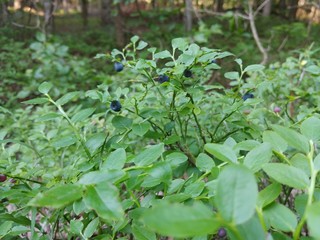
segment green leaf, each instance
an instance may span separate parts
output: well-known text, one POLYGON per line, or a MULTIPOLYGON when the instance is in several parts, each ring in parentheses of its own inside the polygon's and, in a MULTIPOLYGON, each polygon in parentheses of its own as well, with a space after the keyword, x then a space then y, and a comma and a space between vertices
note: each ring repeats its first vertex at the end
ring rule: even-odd
POLYGON ((294 208, 298 216, 302 217, 305 212, 306 208, 308 205, 308 195, 306 194, 302 194, 297 196, 296 196, 294 200, 294 208))
POLYGON ((300 190, 306 189, 309 185, 309 179, 307 175, 301 170, 295 167, 286 165, 287 164, 279 163, 268 163, 263 166, 263 170, 268 174, 268 176, 274 179, 278 182, 285 185, 298 189, 302 189, 300 190))
POLYGON ((177 167, 188 160, 188 157, 184 154, 181 152, 175 152, 168 154, 165 159, 166 162, 169 162, 172 168, 176 168, 177 167))
POLYGON ((98 53, 100 54, 96 54, 96 57, 95 55, 94 59, 107 58, 107 55, 105 54, 98 53))
POLYGON ((316 65, 311 65, 307 67, 306 66, 305 71, 306 71, 312 74, 319 75, 320 73, 320 67, 316 65))
POLYGON ((170 52, 168 50, 164 50, 164 51, 156 53, 154 56, 157 60, 157 58, 161 59, 170 58, 172 57, 170 52))
POLYGON ((258 240, 266 239, 264 231, 260 223, 259 219, 255 214, 254 216, 244 223, 236 226, 239 232, 242 237, 242 239, 249 240, 258 240))
POLYGON ((297 225, 297 219, 294 213, 288 208, 278 203, 273 203, 273 204, 267 207, 263 212, 263 214, 267 222, 274 228, 280 231, 289 232, 293 232, 295 229, 297 225))
POLYGON ((136 48, 137 50, 141 50, 145 48, 146 46, 147 48, 148 43, 146 43, 146 42, 141 40, 136 48))
POLYGON ((310 236, 314 237, 316 239, 320 239, 320 230, 319 226, 320 218, 320 202, 315 202, 308 206, 307 209, 306 213, 308 229, 309 230, 310 236))
POLYGON ((170 194, 171 194, 177 191, 184 185, 185 181, 185 180, 178 178, 179 179, 174 179, 171 183, 168 189, 167 193, 170 194))
POLYGON ((314 162, 314 167, 315 171, 320 171, 320 154, 319 154, 315 157, 314 162))
POLYGON ((195 56, 187 54, 183 53, 185 54, 181 54, 178 59, 177 62, 186 66, 187 67, 191 65, 194 61, 195 60, 195 56))
POLYGON ((219 211, 224 220, 229 222, 233 222, 236 224, 241 224, 247 221, 254 215, 256 203, 258 195, 258 189, 257 184, 255 178, 253 174, 250 170, 245 167, 241 165, 231 165, 224 168, 220 174, 218 178, 216 193, 216 204, 219 211))
POLYGON ((139 40, 139 36, 135 35, 136 36, 131 37, 130 41, 133 43, 135 43, 139 40))
POLYGON ((264 69, 265 67, 263 65, 259 64, 252 64, 254 65, 250 65, 246 67, 243 71, 243 72, 256 71, 260 71, 264 69))
POLYGON ((256 172, 260 170, 264 164, 268 163, 271 159, 272 155, 272 149, 270 144, 268 143, 264 143, 257 147, 256 147, 247 154, 244 160, 244 165, 246 166, 254 172, 256 172))
POLYGON ((131 128, 133 122, 132 119, 126 117, 120 116, 115 116, 112 120, 112 125, 117 129, 122 130, 126 130, 131 128))
POLYGON ((70 231, 75 234, 80 235, 80 234, 82 231, 83 227, 83 223, 79 220, 71 220, 70 223, 70 231))
POLYGON ((78 96, 79 96, 80 92, 76 91, 74 92, 70 92, 64 95, 57 100, 56 103, 57 104, 61 106, 67 103, 73 99, 74 98, 78 96))
POLYGON ((49 102, 48 98, 36 98, 29 100, 23 102, 21 103, 28 104, 41 104, 49 102))
POLYGON ((211 170, 215 165, 215 164, 212 158, 206 154, 204 153, 200 153, 197 158, 196 161, 196 167, 201 171, 206 172, 210 172, 211 170))
POLYGON ((126 161, 126 153, 125 149, 121 148, 119 148, 111 153, 103 163, 101 167, 101 170, 111 170, 113 169, 118 170, 122 169, 126 161))
POLYGON ((246 140, 241 142, 240 142, 236 144, 233 148, 233 150, 237 152, 241 150, 247 151, 251 151, 254 148, 260 146, 261 143, 257 142, 259 141, 251 140, 246 140))
POLYGON ((315 142, 319 140, 320 140, 320 131, 318 131, 320 128, 320 119, 315 117, 311 117, 307 119, 301 124, 301 133, 309 139, 314 141, 315 142))
POLYGON ((166 236, 170 236, 180 238, 184 238, 196 236, 202 236, 205 234, 211 234, 217 231, 217 230, 220 225, 212 211, 202 204, 198 202, 191 206, 187 206, 182 204, 174 204, 167 202, 163 202, 150 209, 147 209, 142 215, 141 219, 146 226, 152 230, 158 233, 166 236))
POLYGON ((263 134, 263 142, 267 142, 271 144, 273 148, 273 150, 281 152, 285 152, 288 146, 287 142, 277 133, 273 131, 264 131, 263 134))
POLYGON ((58 149, 61 148, 70 146, 76 143, 77 142, 77 138, 75 136, 71 135, 67 136, 65 136, 54 139, 51 143, 52 146, 58 149))
POLYGON ((43 83, 39 85, 38 90, 40 92, 44 94, 47 94, 53 86, 52 83, 48 82, 43 82, 43 83))
POLYGON ((81 186, 73 184, 65 184, 67 185, 62 185, 56 186, 42 193, 38 193, 34 198, 30 200, 28 204, 29 206, 44 207, 61 208, 81 198, 82 196, 82 190, 81 186))
POLYGON ((85 144, 87 148, 88 148, 91 153, 93 153, 101 147, 105 141, 107 136, 106 135, 105 133, 96 133, 87 140, 85 144))
POLYGON ((11 229, 12 229, 13 223, 12 221, 7 221, 3 223, 0 226, 0 237, 3 237, 8 234, 11 229))
POLYGON ((71 119, 72 122, 74 123, 82 121, 86 119, 94 113, 95 109, 96 108, 86 108, 88 109, 84 109, 76 113, 71 119))
POLYGON ((280 184, 278 183, 272 183, 261 191, 259 192, 258 196, 257 205, 259 208, 263 208, 272 203, 277 199, 280 194, 282 189, 280 184))
POLYGON ((135 124, 133 125, 132 128, 133 133, 139 136, 142 136, 146 134, 150 128, 151 126, 151 124, 147 122, 141 122, 143 123, 135 124))
POLYGON ((173 49, 178 49, 182 51, 183 51, 187 48, 188 44, 188 42, 183 38, 176 38, 171 40, 173 41, 171 42, 173 49))
POLYGON ((237 163, 237 157, 234 151, 229 146, 220 144, 209 143, 205 145, 204 149, 218 159, 225 162, 237 163))
POLYGON ((202 182, 195 182, 191 184, 186 187, 184 193, 188 194, 193 198, 194 198, 200 195, 202 192, 205 186, 205 183, 201 181, 202 182))
POLYGON ((90 238, 94 233, 97 229, 99 225, 100 221, 99 222, 99 218, 96 218, 92 220, 87 226, 84 231, 83 236, 86 238, 90 238))
POLYGON ((44 115, 43 115, 35 120, 36 122, 40 122, 53 120, 59 117, 61 117, 61 114, 53 112, 52 113, 48 113, 44 115))
POLYGON ((224 75, 225 78, 232 80, 239 80, 240 77, 238 72, 232 71, 234 72, 226 72, 224 75))
POLYGON ((309 143, 307 138, 299 133, 291 129, 285 127, 274 125, 272 127, 290 146, 295 148, 305 153, 308 153, 309 151, 309 143))
POLYGON ((108 170, 110 171, 105 170, 103 171, 93 171, 85 174, 80 178, 78 182, 79 184, 88 185, 97 184, 103 182, 110 182, 114 183, 115 182, 124 176, 126 174, 122 171, 118 170, 108 170))
POLYGON ((132 160, 136 165, 141 166, 146 166, 151 164, 157 160, 162 154, 164 151, 164 145, 163 143, 159 143, 161 144, 154 145, 148 148, 140 153, 132 160))
POLYGON ((84 198, 84 200, 88 208, 95 210, 99 217, 109 222, 116 220, 121 220, 124 213, 120 202, 118 198, 119 193, 117 188, 110 184, 104 182, 96 186, 88 185, 84 198))
POLYGON ((146 227, 135 224, 133 224, 132 227, 132 232, 134 236, 134 239, 139 240, 156 240, 156 234, 148 229, 146 227))
POLYGON ((161 162, 156 164, 150 169, 149 168, 147 172, 147 176, 144 180, 141 186, 146 187, 153 187, 158 185, 163 182, 167 184, 171 181, 172 175, 172 171, 170 166, 169 163, 165 162, 161 162))
POLYGON ((37 32, 36 35, 36 39, 40 42, 45 42, 46 40, 46 35, 42 32, 37 32))

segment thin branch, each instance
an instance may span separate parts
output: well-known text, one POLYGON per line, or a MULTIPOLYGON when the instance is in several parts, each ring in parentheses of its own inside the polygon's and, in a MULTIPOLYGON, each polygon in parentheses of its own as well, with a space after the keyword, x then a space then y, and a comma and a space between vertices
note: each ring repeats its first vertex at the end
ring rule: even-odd
POLYGON ((261 62, 261 64, 265 65, 267 63, 268 59, 268 55, 267 51, 263 46, 260 40, 256 27, 254 19, 254 16, 252 6, 249 2, 248 4, 249 10, 249 21, 251 29, 255 42, 263 56, 263 58, 261 62))
POLYGON ((261 4, 260 5, 256 10, 253 15, 255 17, 259 12, 270 0, 266 0, 261 4))

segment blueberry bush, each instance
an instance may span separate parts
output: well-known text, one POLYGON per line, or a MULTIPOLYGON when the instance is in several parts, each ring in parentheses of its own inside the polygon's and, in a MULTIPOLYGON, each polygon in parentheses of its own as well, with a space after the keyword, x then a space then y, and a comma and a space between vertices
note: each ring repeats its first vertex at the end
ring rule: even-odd
MULTIPOLYGON (((320 138, 319 97, 319 86, 320 62, 313 56, 317 51, 310 48, 293 55, 283 63, 275 63, 266 68, 258 64, 245 66, 242 61, 229 52, 201 47, 182 38, 172 39, 171 49, 160 51, 134 36, 124 49, 96 55, 92 61, 106 61, 113 69, 102 84, 91 90, 72 90, 61 94, 58 83, 48 79, 39 85, 37 97, 23 102, 22 108, 11 111, 5 107, 0 108, 0 122, 6 123, 0 131, 1 150, 0 155, 0 238, 5 239, 15 239, 19 237, 30 239, 165 239, 169 237, 198 240, 215 239, 255 240, 260 239, 320 239, 320 191, 318 173, 320 169, 319 142, 320 138), (221 86, 212 80, 212 74, 222 69, 225 60, 234 61, 234 70, 223 74, 228 87, 221 86)), ((38 43, 33 49, 40 47, 38 43)))

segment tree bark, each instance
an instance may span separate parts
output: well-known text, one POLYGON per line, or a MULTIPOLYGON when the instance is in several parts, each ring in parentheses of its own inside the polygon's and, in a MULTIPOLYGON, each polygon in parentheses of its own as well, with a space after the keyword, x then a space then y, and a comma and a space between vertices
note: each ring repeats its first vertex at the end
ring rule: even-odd
POLYGON ((217 0, 215 4, 216 4, 216 8, 215 6, 217 12, 222 12, 223 11, 223 7, 224 1, 222 0, 217 0))
POLYGON ((294 20, 296 19, 296 15, 298 7, 298 2, 300 1, 296 0, 290 0, 289 17, 290 20, 294 20))
POLYGON ((263 8, 262 13, 262 15, 268 17, 266 16, 270 16, 272 8, 272 0, 269 0, 263 8))
POLYGON ((192 29, 192 11, 193 7, 192 4, 192 0, 185 0, 185 12, 184 16, 185 28, 187 32, 190 32, 192 29))
POLYGON ((287 7, 286 2, 286 0, 280 0, 279 3, 279 10, 280 14, 284 17, 286 17, 286 13, 285 15, 287 7))
POLYGON ((120 4, 117 4, 117 8, 118 12, 115 18, 114 19, 114 25, 116 33, 116 39, 117 47, 122 48, 124 47, 125 43, 124 25, 124 18, 121 14, 121 11, 120 4))
POLYGON ((112 0, 101 0, 101 20, 103 24, 110 24, 112 21, 111 11, 112 7, 112 0))
POLYGON ((45 32, 52 32, 53 30, 53 13, 54 9, 53 0, 44 0, 43 4, 44 8, 44 28, 45 32))
POLYGON ((87 27, 88 23, 88 0, 81 0, 81 12, 83 23, 83 27, 87 27))
POLYGON ((8 7, 8 6, 6 1, 1 1, 0 4, 0 26, 3 26, 7 24, 9 16, 8 7))

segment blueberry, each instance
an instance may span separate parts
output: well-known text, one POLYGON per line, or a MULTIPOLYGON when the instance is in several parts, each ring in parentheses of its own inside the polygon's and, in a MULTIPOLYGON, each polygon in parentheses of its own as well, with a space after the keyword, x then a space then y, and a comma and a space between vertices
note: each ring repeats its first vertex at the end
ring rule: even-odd
POLYGON ((121 72, 122 71, 124 67, 122 63, 120 62, 115 62, 114 65, 114 70, 118 72, 121 72))
POLYGON ((119 112, 120 111, 122 107, 119 101, 117 100, 113 100, 110 105, 110 109, 116 112, 119 112))
POLYGON ((165 75, 159 75, 156 81, 158 81, 160 83, 168 82, 169 81, 169 77, 168 76, 164 74, 165 75))
POLYGON ((244 101, 245 101, 250 98, 254 98, 254 95, 251 93, 247 93, 243 95, 242 98, 244 101))
POLYGON ((216 63, 218 62, 214 59, 210 61, 212 62, 210 63, 216 63))
POLYGON ((7 176, 3 174, 0 174, 0 182, 5 182, 7 178, 7 176))
POLYGON ((183 73, 184 76, 188 78, 192 77, 192 71, 188 69, 186 69, 183 73))
POLYGON ((225 229, 224 228, 220 228, 218 231, 218 236, 221 238, 225 237, 227 233, 225 229))
POLYGON ((275 107, 274 108, 274 113, 279 113, 281 110, 281 108, 277 106, 275 107))

